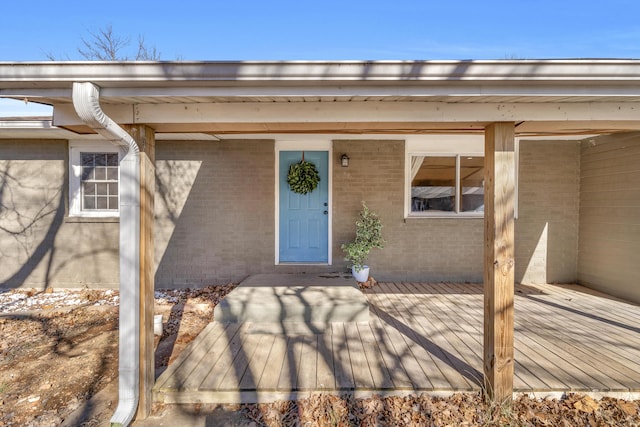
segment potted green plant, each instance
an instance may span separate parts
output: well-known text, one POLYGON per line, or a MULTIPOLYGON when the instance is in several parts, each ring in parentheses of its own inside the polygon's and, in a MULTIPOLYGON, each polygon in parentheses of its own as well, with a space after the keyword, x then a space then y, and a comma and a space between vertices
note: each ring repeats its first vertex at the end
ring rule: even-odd
POLYGON ((352 273, 355 279, 359 282, 365 282, 368 280, 370 268, 365 264, 370 252, 371 248, 383 248, 385 242, 382 237, 382 224, 377 214, 369 209, 365 202, 362 202, 363 208, 359 215, 359 218, 356 222, 356 236, 354 241, 344 244, 341 246, 345 254, 345 260, 351 262, 352 266, 352 273))

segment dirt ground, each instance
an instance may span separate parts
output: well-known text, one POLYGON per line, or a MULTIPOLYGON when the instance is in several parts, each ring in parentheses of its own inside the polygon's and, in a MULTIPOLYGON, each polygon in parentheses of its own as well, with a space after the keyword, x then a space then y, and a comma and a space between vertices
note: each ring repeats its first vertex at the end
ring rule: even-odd
MULTIPOLYGON (((117 403, 118 295, 116 291, 76 290, 38 292, 37 290, 0 292, 0 426, 107 426, 117 403)), ((206 417, 205 425, 282 426, 345 426, 465 426, 488 425, 539 426, 640 426, 640 403, 607 398, 597 401, 585 396, 569 395, 564 399, 535 400, 523 397, 508 407, 486 405, 480 395, 459 394, 446 398, 434 398, 422 396, 358 399, 325 395, 293 402, 278 402, 271 404, 194 406, 184 409, 184 413, 206 417)), ((164 316, 163 337, 157 338, 156 365, 157 375, 191 342, 212 318, 213 308, 235 285, 230 284, 194 290, 171 290, 156 292, 155 312, 164 316)), ((161 425, 162 415, 176 409, 163 405, 154 405, 154 416, 145 425, 161 425)))
MULTIPOLYGON (((0 426, 48 426, 70 425, 98 426, 107 425, 117 403, 118 349, 118 292, 111 290, 50 290, 44 291, 29 290, 0 292, 0 426), (93 404, 87 405, 88 400, 95 396, 93 404)), ((162 338, 156 337, 156 374, 161 373, 189 342, 193 340, 213 317, 213 306, 236 285, 212 286, 196 290, 169 290, 156 292, 155 313, 163 315, 164 326, 162 338)))

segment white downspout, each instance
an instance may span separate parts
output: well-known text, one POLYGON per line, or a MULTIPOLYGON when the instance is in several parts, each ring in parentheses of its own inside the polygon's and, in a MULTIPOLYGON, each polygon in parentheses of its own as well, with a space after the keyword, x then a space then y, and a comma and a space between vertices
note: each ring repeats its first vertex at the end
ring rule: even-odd
POLYGON ((102 111, 99 101, 100 95, 99 87, 90 82, 74 82, 72 95, 74 107, 79 117, 89 126, 109 141, 124 148, 127 152, 120 164, 120 206, 119 261, 120 275, 119 344, 119 400, 117 409, 111 419, 111 426, 128 426, 135 414, 138 405, 139 393, 139 346, 140 326, 139 322, 140 304, 139 278, 140 260, 140 189, 139 185, 140 167, 139 147, 133 138, 102 111))

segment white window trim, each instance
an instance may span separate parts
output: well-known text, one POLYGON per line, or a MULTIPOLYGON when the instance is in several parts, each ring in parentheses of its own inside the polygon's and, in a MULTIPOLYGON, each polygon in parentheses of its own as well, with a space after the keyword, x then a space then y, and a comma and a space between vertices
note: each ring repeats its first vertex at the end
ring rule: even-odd
MULTIPOLYGON (((81 195, 80 188, 82 171, 82 167, 80 163, 80 153, 102 152, 119 153, 119 163, 124 155, 123 149, 109 142, 93 141, 69 141, 69 217, 76 217, 98 218, 113 217, 119 217, 119 211, 82 211, 81 206, 81 195)), ((118 182, 120 186, 120 167, 119 170, 118 182)))

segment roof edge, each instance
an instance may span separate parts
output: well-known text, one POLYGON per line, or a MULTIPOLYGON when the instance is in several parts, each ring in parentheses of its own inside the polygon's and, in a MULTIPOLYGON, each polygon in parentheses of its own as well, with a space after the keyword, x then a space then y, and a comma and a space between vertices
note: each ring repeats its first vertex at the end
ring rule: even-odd
POLYGON ((157 62, 141 61, 111 62, 0 62, 0 88, 21 83, 66 83, 74 81, 86 81, 115 84, 119 82, 137 83, 186 82, 275 82, 385 82, 494 81, 549 81, 582 83, 607 81, 611 82, 640 81, 640 59, 571 59, 555 60, 476 60, 446 61, 161 61, 157 62))

